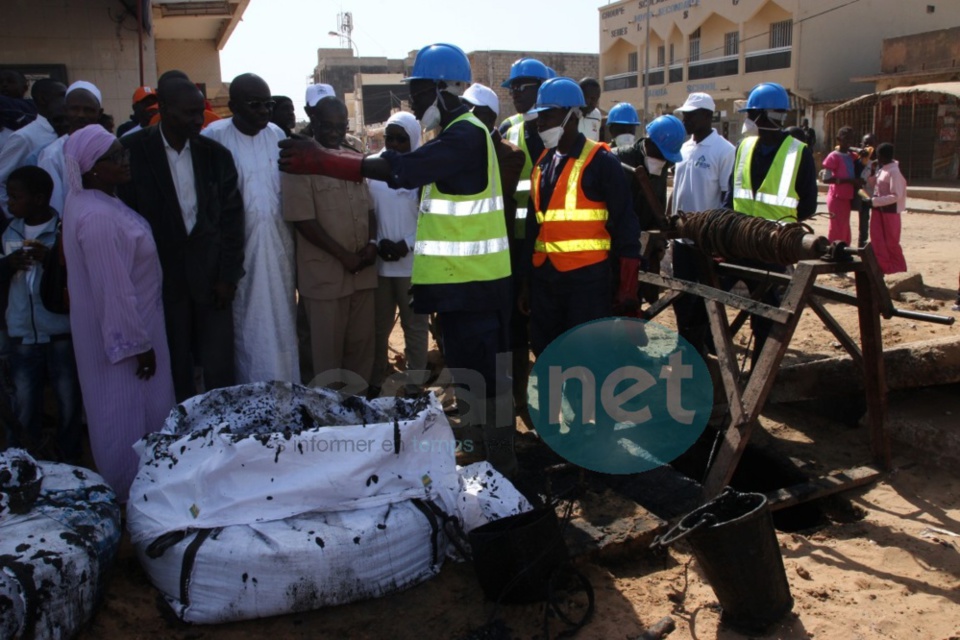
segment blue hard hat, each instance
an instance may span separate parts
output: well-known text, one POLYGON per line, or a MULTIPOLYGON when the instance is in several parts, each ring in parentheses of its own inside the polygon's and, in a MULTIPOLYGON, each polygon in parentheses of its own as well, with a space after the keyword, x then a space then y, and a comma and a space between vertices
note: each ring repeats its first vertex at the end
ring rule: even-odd
POLYGON ((761 83, 754 87, 749 94, 745 107, 738 110, 740 112, 744 112, 750 110, 790 110, 790 100, 786 89, 782 86, 776 83, 761 83))
POLYGON ((470 62, 465 53, 458 46, 442 43, 437 43, 421 49, 417 53, 412 71, 409 77, 403 78, 404 83, 414 80, 426 80, 470 83, 472 78, 470 62))
POLYGON ((673 115, 663 115, 656 118, 647 125, 646 129, 647 137, 651 139, 668 161, 675 163, 680 162, 682 158, 680 150, 687 136, 683 123, 673 115))
POLYGON ((640 121, 636 109, 629 103, 623 102, 615 105, 609 112, 607 122, 608 124, 639 125, 640 121))
POLYGON ((547 67, 548 77, 548 79, 557 77, 557 72, 551 67, 547 67))
POLYGON ((531 112, 538 112, 556 108, 575 108, 587 106, 582 91, 576 80, 565 77, 547 79, 539 88, 535 105, 531 112))
POLYGON ((521 78, 529 78, 545 80, 551 77, 549 68, 542 62, 533 58, 522 58, 515 61, 511 66, 509 78, 502 83, 500 87, 509 88, 512 81, 521 78))

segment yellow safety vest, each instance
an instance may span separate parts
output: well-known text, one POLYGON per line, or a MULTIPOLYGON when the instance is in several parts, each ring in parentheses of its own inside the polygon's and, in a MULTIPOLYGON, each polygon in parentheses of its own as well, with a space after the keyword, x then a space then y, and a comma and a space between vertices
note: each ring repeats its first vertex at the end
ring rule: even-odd
POLYGON ((803 148, 807 145, 788 135, 782 143, 762 184, 754 191, 751 181, 751 166, 753 154, 758 142, 757 136, 747 138, 739 145, 736 156, 733 192, 734 210, 744 214, 776 221, 793 222, 797 221, 797 209, 800 199, 795 186, 803 148))
POLYGON ((525 138, 525 123, 521 115, 519 122, 511 126, 506 133, 506 139, 524 151, 525 160, 515 194, 515 199, 517 206, 513 239, 521 240, 526 237, 526 219, 531 187, 530 177, 533 167, 533 163, 525 138))
POLYGON ((502 190, 496 153, 489 130, 469 111, 455 119, 447 127, 462 121, 468 122, 483 131, 487 147, 487 184, 483 191, 470 195, 444 194, 435 183, 425 186, 421 199, 412 273, 412 284, 450 284, 501 279, 511 275, 509 248, 504 213, 502 190))

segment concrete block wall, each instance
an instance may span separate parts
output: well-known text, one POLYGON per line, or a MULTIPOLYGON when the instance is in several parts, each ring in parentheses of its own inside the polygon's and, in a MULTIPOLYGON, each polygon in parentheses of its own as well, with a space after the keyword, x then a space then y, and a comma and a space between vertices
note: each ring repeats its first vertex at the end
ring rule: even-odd
MULTIPOLYGON (((81 79, 93 82, 102 91, 104 111, 114 116, 118 125, 127 119, 131 111, 131 97, 139 82, 138 44, 135 18, 129 16, 119 25, 114 21, 123 11, 122 5, 114 0, 4 0, 0 28, 0 63, 5 65, 64 64, 69 82, 81 79)), ((156 80, 156 63, 152 38, 145 35, 145 83, 154 84, 156 80)))
POLYGON ((157 67, 161 73, 175 68, 186 72, 194 83, 206 83, 206 97, 212 101, 227 97, 227 86, 222 82, 219 52, 212 40, 190 40, 158 39, 156 43, 157 67))

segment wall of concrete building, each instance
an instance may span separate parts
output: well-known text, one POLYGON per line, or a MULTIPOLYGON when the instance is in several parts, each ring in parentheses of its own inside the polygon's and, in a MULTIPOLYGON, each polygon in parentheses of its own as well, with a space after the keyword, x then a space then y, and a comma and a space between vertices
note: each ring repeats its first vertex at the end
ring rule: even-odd
POLYGON ((905 2, 901 0, 863 0, 829 13, 822 13, 836 5, 835 0, 803 0, 801 18, 811 18, 796 25, 795 40, 799 47, 798 56, 802 60, 797 77, 798 92, 808 94, 813 101, 826 101, 853 97, 874 91, 873 83, 851 83, 849 78, 867 76, 881 71, 882 39, 937 30, 943 26, 960 24, 960 3, 955 0, 926 0, 922 2, 905 2), (928 13, 928 7, 934 10, 928 13))
POLYGON ((555 70, 559 76, 567 76, 578 80, 584 77, 597 77, 599 72, 598 58, 597 54, 588 54, 553 52, 489 51, 475 51, 467 54, 471 64, 473 81, 494 88, 500 101, 500 119, 506 118, 516 113, 509 91, 499 85, 509 77, 511 65, 518 59, 524 57, 534 57, 555 70))
POLYGON ((881 73, 890 73, 915 72, 944 69, 955 69, 960 73, 960 27, 885 39, 881 57, 881 73))
MULTIPOLYGON (((131 97, 136 87, 140 85, 136 17, 128 16, 119 24, 115 21, 122 12, 122 6, 115 0, 86 0, 82 2, 59 0, 4 0, 0 23, 0 63, 7 65, 65 65, 68 82, 81 79, 93 82, 102 91, 104 111, 114 116, 118 125, 127 119, 131 111, 131 97)), ((146 34, 144 66, 146 84, 155 84, 157 68, 152 37, 146 34)))
POLYGON ((161 73, 173 69, 183 70, 196 83, 204 83, 206 91, 206 97, 212 101, 227 97, 227 86, 222 82, 219 52, 212 40, 200 40, 158 39, 156 45, 157 67, 161 73))
MULTIPOLYGON (((960 24, 960 2, 941 0, 908 3, 901 0, 864 0, 843 4, 833 0, 741 0, 721 3, 708 0, 625 0, 598 7, 600 76, 618 87, 604 92, 600 108, 609 109, 615 102, 629 102, 641 109, 644 93, 642 80, 647 32, 647 10, 649 6, 650 69, 658 69, 657 47, 664 44, 666 63, 663 83, 652 82, 647 93, 650 116, 671 112, 692 91, 706 91, 715 97, 719 111, 726 111, 718 123, 718 129, 731 129, 731 140, 738 137, 740 117, 734 112, 736 101, 744 98, 758 82, 778 82, 799 97, 796 117, 816 118, 813 105, 819 102, 837 102, 873 91, 873 83, 854 83, 849 79, 880 73, 882 39, 929 31, 945 24, 960 24), (701 28, 701 60, 723 56, 723 34, 737 30, 739 37, 736 72, 695 81, 690 79, 689 45, 691 33, 701 28), (747 73, 747 62, 758 54, 768 55, 771 46, 770 23, 793 19, 789 66, 747 73), (683 68, 682 81, 669 81, 669 45, 674 44, 675 73, 683 68), (628 69, 627 56, 636 55, 638 72, 628 69)), ((937 58, 944 58, 944 49, 935 43, 927 45, 937 58)), ((956 42, 957 38, 947 35, 942 40, 956 42)))

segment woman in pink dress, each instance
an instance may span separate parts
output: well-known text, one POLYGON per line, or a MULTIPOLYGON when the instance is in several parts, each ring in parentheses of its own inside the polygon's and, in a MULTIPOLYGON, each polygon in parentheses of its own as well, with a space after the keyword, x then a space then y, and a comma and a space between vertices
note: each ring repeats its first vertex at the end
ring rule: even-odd
POLYGON ((822 181, 830 185, 827 197, 827 207, 830 214, 828 237, 829 241, 841 241, 850 246, 851 240, 850 215, 855 191, 863 185, 856 172, 856 159, 850 151, 850 146, 856 140, 852 127, 844 126, 838 132, 837 137, 838 147, 825 158, 821 166, 830 172, 822 181))
POLYGON ((115 197, 116 186, 130 180, 129 156, 118 140, 99 125, 90 125, 70 135, 64 149, 69 186, 64 215, 63 241, 68 273, 71 327, 81 388, 88 421, 91 447, 98 470, 124 503, 139 463, 132 445, 144 435, 160 429, 164 420, 175 404, 161 297, 162 274, 149 223, 115 197))

